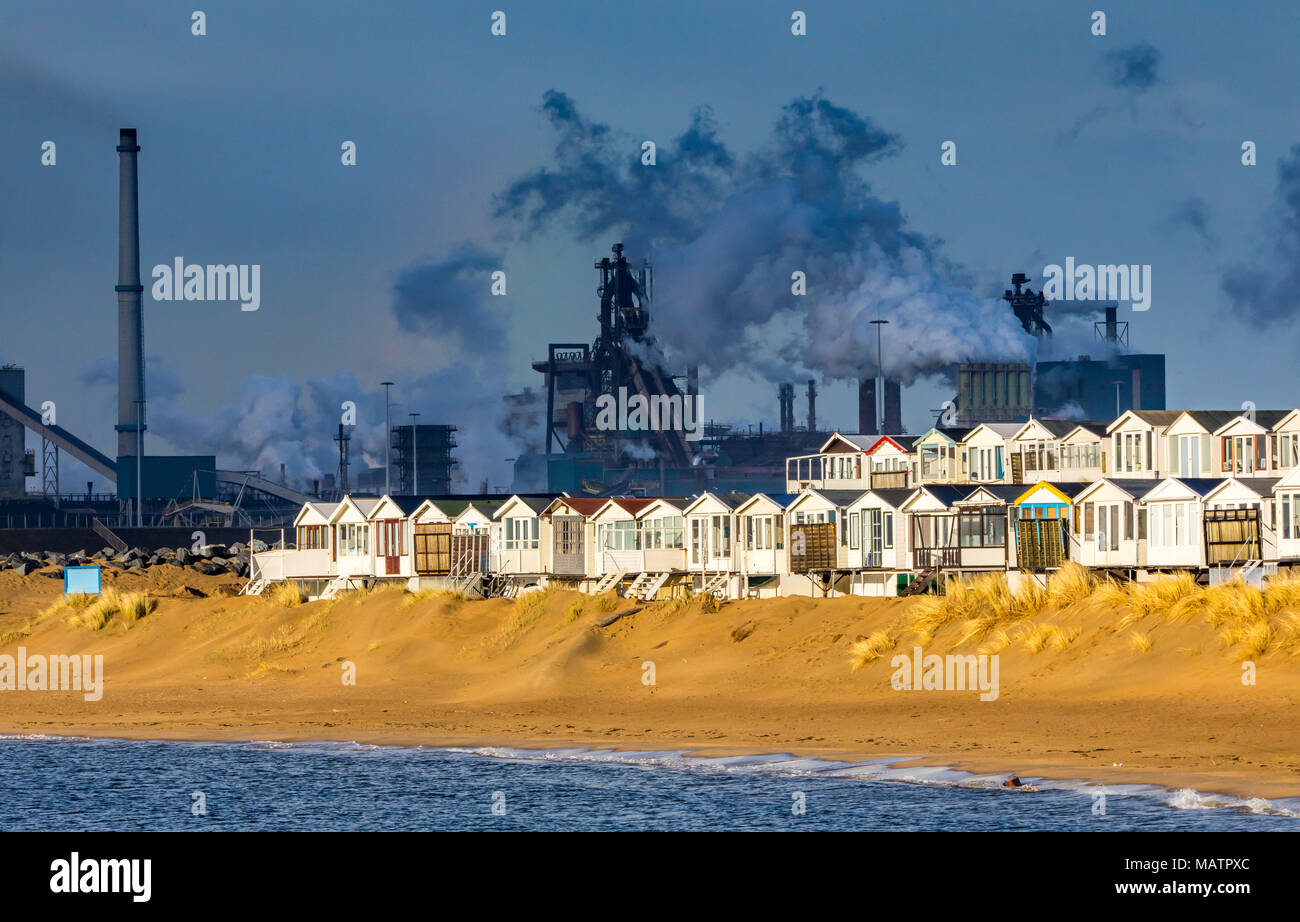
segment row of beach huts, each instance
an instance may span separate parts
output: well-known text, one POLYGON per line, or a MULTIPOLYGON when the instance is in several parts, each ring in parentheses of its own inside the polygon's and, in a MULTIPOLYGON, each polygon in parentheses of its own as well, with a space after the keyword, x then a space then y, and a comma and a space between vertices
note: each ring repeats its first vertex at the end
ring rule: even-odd
POLYGON ((962 428, 935 428, 920 436, 832 434, 816 453, 787 460, 786 493, 704 493, 689 497, 607 497, 530 494, 456 497, 346 496, 339 502, 307 502, 296 517, 290 548, 255 553, 247 592, 256 595, 275 582, 296 581, 310 598, 329 598, 340 591, 399 580, 411 588, 444 588, 471 595, 506 595, 552 585, 647 599, 695 591, 730 599, 777 596, 900 595, 941 588, 947 579, 994 571, 1041 581, 1068 560, 1138 581, 1185 569, 1210 582, 1238 575, 1250 581, 1300 563, 1300 411, 1131 411, 1108 423, 1042 419, 962 428))

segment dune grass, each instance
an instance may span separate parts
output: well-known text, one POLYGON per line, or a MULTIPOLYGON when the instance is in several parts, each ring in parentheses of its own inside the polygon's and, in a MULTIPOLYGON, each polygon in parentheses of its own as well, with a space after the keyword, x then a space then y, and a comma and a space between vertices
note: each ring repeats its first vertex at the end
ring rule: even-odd
POLYGON ((408 591, 402 601, 400 607, 405 608, 427 601, 442 599, 448 599, 460 602, 469 601, 465 593, 443 588, 423 588, 412 592, 408 591))
POLYGON ((1300 656, 1300 573, 1283 572, 1267 580, 1262 590, 1236 580, 1210 587, 1200 586, 1190 572, 1161 576, 1147 583, 1129 583, 1099 578, 1075 563, 1068 563, 1050 577, 1045 588, 1034 580, 1023 580, 1014 592, 1004 573, 979 574, 967 580, 949 579, 943 595, 921 596, 906 610, 898 636, 905 634, 924 648, 941 632, 950 630, 952 647, 980 643, 979 652, 992 653, 1020 643, 1031 653, 1065 650, 1080 633, 1068 627, 1036 620, 1040 615, 1073 610, 1076 606, 1100 607, 1114 611, 1113 632, 1128 632, 1127 644, 1140 653, 1153 648, 1152 631, 1166 625, 1201 623, 1213 629, 1223 649, 1242 661, 1273 653, 1300 656))
POLYGON ((875 661, 895 647, 896 639, 889 631, 878 630, 865 637, 858 638, 850 647, 850 660, 852 671, 856 671, 865 666, 875 661))
POLYGON ((982 638, 997 629, 1038 614, 1050 606, 1049 593, 1037 581, 1025 580, 1013 593, 1004 572, 975 575, 968 583, 958 579, 949 579, 944 595, 923 596, 911 609, 908 628, 921 646, 928 646, 938 632, 951 625, 958 625, 961 631, 957 646, 982 638))
POLYGON ((292 608, 304 604, 307 600, 307 595, 296 581, 289 580, 275 585, 269 594, 270 601, 285 608, 292 608))
POLYGON ((1078 630, 1065 628, 1054 623, 1033 623, 1020 626, 1016 632, 1017 638, 1029 653, 1036 654, 1047 650, 1058 652, 1065 650, 1078 636, 1078 630))
POLYGON ((544 588, 528 592, 517 597, 514 601, 510 615, 496 636, 496 644, 501 650, 509 647, 536 625, 546 613, 549 603, 561 590, 552 585, 544 588))
POLYGON ((98 596, 65 596, 62 605, 51 606, 53 610, 66 609, 70 610, 67 620, 70 626, 88 628, 92 631, 102 631, 113 618, 120 618, 123 624, 133 624, 157 608, 157 599, 149 597, 142 592, 118 592, 110 587, 98 596), (86 598, 93 599, 87 603, 86 598))
POLYGON ((66 596, 63 604, 56 604, 48 612, 62 608, 71 609, 66 618, 68 625, 87 628, 94 631, 102 630, 115 617, 119 617, 124 624, 131 625, 157 608, 157 600, 149 597, 144 592, 123 593, 110 588, 105 590, 98 597, 66 596), (94 600, 87 603, 86 598, 94 600))

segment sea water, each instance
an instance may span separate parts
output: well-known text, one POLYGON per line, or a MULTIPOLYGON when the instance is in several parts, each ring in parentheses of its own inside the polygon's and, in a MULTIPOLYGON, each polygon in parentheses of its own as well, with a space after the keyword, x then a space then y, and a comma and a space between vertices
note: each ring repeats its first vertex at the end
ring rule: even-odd
POLYGON ((896 759, 844 762, 776 755, 702 759, 683 752, 619 752, 584 749, 447 749, 324 743, 134 741, 34 736, 0 736, 0 830, 901 830, 1300 830, 1300 799, 1264 801, 1151 786, 1049 781, 1021 776, 1035 791, 1002 788, 1005 775, 981 776, 939 768, 906 768, 896 759))

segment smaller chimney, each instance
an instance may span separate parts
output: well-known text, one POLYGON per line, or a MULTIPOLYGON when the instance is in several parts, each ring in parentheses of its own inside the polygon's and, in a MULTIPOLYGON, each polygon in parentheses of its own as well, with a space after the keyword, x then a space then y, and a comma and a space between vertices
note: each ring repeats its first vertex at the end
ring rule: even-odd
POLYGON ((1117 306, 1107 306, 1105 309, 1105 338, 1107 342, 1114 343, 1118 341, 1118 333, 1117 310, 1117 306))
POLYGON ((817 431, 816 422, 816 400, 817 392, 814 379, 809 379, 807 383, 808 413, 808 423, 807 427, 809 432, 813 432, 817 431))

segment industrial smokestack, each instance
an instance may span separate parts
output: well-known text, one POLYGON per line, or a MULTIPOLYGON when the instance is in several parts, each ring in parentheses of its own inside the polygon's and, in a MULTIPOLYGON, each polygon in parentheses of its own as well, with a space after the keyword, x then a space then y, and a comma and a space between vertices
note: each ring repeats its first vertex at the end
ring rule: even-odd
POLYGON ((123 128, 118 146, 120 174, 119 196, 119 276, 116 289, 118 302, 118 433, 117 456, 142 456, 145 413, 144 371, 142 351, 142 286, 140 281, 139 258, 138 191, 137 156, 139 149, 136 130, 123 128))
POLYGON ((1117 306, 1107 306, 1105 309, 1105 338, 1107 342, 1112 343, 1117 342, 1118 338, 1117 306))
POLYGON ((794 430, 794 388, 792 382, 786 382, 779 385, 780 420, 779 425, 781 433, 787 433, 794 430))
POLYGON ((859 386, 859 432, 863 434, 902 434, 901 395, 901 384, 897 379, 872 377, 860 379, 859 386), (883 397, 883 413, 880 412, 881 396, 877 387, 882 379, 884 384, 883 397))
POLYGON ((808 419, 807 428, 809 432, 816 432, 816 399, 817 393, 814 379, 809 379, 807 383, 808 415, 808 419))
POLYGON ((862 434, 869 434, 877 432, 877 408, 876 377, 861 378, 859 384, 858 432, 862 434))

